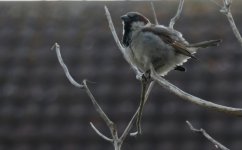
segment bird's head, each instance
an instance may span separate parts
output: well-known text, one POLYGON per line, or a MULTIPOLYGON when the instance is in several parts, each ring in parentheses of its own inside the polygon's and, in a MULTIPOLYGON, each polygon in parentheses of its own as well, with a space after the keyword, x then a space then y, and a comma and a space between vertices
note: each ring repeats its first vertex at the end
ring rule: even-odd
POLYGON ((128 26, 132 29, 134 29, 144 26, 150 22, 146 17, 141 14, 137 12, 128 12, 128 13, 122 16, 121 17, 122 23, 123 21, 124 26, 128 26))
POLYGON ((137 12, 128 12, 128 13, 122 16, 121 15, 121 19, 123 24, 123 37, 122 41, 124 45, 125 47, 126 45, 126 47, 130 45, 131 40, 131 36, 134 30, 139 29, 144 26, 148 24, 149 23, 151 22, 146 18, 146 17, 141 14, 137 12))

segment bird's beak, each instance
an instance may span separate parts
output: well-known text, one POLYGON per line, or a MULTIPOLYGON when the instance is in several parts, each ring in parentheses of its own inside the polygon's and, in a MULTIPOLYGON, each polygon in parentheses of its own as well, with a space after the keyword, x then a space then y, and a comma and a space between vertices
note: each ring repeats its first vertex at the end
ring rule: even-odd
POLYGON ((123 20, 125 22, 129 21, 129 17, 127 15, 123 15, 122 17, 121 15, 121 20, 123 20))

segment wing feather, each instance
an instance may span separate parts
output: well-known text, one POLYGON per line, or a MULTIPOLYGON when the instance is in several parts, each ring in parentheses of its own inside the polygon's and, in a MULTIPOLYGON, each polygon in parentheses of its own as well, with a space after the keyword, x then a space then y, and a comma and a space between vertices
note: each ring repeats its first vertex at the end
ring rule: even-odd
POLYGON ((152 27, 146 27, 141 30, 144 32, 151 32, 159 37, 160 37, 161 40, 167 44, 168 44, 173 47, 176 51, 176 52, 195 59, 197 58, 190 52, 189 51, 188 46, 187 48, 187 43, 184 43, 182 39, 178 40, 176 40, 180 37, 166 28, 164 27, 150 26, 152 27))

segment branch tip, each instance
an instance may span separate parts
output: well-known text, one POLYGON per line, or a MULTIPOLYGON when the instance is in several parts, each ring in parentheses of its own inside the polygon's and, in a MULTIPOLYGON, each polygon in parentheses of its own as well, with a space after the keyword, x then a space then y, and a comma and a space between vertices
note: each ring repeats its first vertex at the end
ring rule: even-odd
POLYGON ((78 83, 79 82, 75 81, 69 72, 68 68, 65 64, 62 58, 60 50, 60 45, 57 43, 55 43, 52 47, 54 50, 55 48, 56 53, 59 63, 64 71, 66 76, 70 82, 70 83, 76 87, 81 88, 83 88, 83 85, 78 83))
POLYGON ((51 48, 51 50, 54 50, 56 48, 60 48, 59 44, 56 42, 51 48))
POLYGON ((108 9, 106 5, 104 5, 104 8, 107 12, 108 10, 108 9))
POLYGON ((137 131, 135 132, 130 133, 130 136, 133 137, 137 137, 138 133, 137 131))
POLYGON ((194 131, 198 132, 202 129, 199 130, 193 127, 193 125, 188 121, 186 121, 187 124, 192 131, 194 131))
POLYGON ((180 89, 171 83, 166 80, 158 74, 157 73, 151 65, 150 71, 151 69, 151 76, 154 81, 155 81, 164 88, 176 95, 184 100, 186 100, 193 103, 194 104, 201 106, 205 108, 222 112, 236 116, 242 116, 242 108, 238 108, 230 107, 222 105, 217 104, 200 98, 192 95, 180 89))
POLYGON ((229 150, 229 149, 217 141, 212 137, 203 129, 201 128, 202 129, 198 129, 194 128, 192 124, 188 121, 185 122, 188 124, 188 125, 191 131, 195 132, 200 133, 208 140, 212 143, 213 143, 216 148, 223 150, 229 150))

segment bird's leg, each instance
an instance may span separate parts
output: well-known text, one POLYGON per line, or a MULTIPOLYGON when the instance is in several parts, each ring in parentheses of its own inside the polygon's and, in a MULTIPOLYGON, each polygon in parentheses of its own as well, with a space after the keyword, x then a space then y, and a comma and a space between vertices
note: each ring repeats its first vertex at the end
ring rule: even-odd
POLYGON ((142 132, 141 125, 141 121, 143 109, 144 105, 146 100, 145 101, 145 96, 148 89, 150 82, 151 84, 150 71, 146 71, 142 76, 141 83, 141 95, 139 107, 139 111, 137 116, 136 125, 138 134, 141 134, 142 132))
POLYGON ((147 82, 151 80, 151 74, 150 76, 151 72, 152 71, 148 70, 142 75, 142 81, 143 79, 146 83, 147 82))

